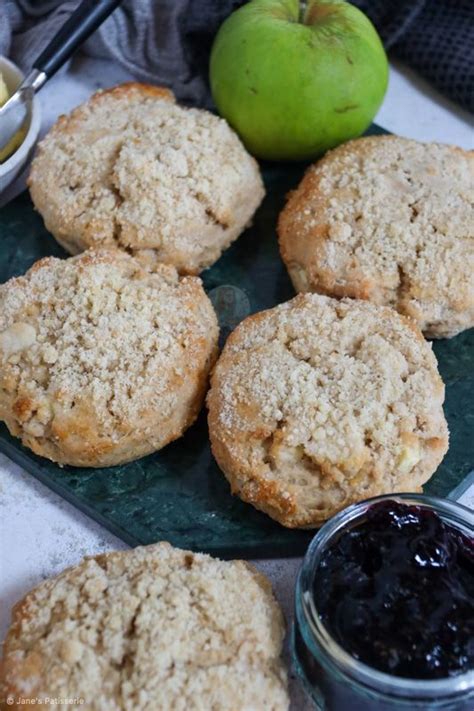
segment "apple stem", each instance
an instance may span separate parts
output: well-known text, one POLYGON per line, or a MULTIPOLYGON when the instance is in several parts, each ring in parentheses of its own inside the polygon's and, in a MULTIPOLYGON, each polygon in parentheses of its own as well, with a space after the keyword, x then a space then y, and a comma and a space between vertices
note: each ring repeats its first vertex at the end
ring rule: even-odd
POLYGON ((300 0, 299 5, 299 17, 298 19, 301 24, 304 24, 305 20, 305 16, 307 8, 307 0, 300 0))

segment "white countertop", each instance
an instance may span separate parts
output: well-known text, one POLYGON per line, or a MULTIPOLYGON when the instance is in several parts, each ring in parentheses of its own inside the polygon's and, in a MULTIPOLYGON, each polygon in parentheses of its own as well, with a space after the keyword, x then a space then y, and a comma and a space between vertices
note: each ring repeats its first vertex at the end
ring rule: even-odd
MULTIPOLYGON (((11 606, 33 586, 44 579, 79 561, 83 556, 110 550, 128 548, 125 544, 37 481, 0 454, 0 640, 9 626, 11 606)), ((432 140, 456 144, 468 148, 473 148, 474 132, 471 116, 440 95, 412 72, 398 65, 392 65, 390 84, 384 103, 375 120, 380 125, 395 133, 420 140, 432 140)), ((59 114, 68 111, 87 98, 96 88, 109 86, 133 78, 113 63, 88 59, 81 59, 51 80, 40 93, 43 113, 43 134, 59 114)), ((300 563, 299 559, 258 561, 259 566, 271 579, 288 621, 292 618, 292 602, 295 577, 300 563)), ((301 711, 311 708, 305 701, 298 684, 292 682, 291 689, 294 710, 301 711)), ((24 176, 9 190, 9 197, 24 188, 24 176)))

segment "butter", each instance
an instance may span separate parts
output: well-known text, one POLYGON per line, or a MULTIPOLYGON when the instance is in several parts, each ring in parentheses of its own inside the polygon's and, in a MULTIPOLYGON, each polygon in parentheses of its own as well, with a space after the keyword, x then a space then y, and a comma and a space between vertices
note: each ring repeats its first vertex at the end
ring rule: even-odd
MULTIPOLYGON (((23 141, 26 134, 26 128, 22 127, 12 138, 2 150, 0 150, 0 163, 4 162, 8 158, 16 151, 23 141)), ((0 72, 0 107, 5 104, 9 97, 8 88, 2 75, 0 72)))

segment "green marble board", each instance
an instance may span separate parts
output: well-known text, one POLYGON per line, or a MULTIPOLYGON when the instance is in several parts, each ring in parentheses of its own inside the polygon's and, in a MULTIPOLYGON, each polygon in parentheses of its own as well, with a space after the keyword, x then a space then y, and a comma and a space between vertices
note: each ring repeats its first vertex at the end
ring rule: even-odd
MULTIPOLYGON (((176 545, 227 557, 265 557, 301 555, 312 536, 312 532, 288 530, 230 494, 229 486, 212 457, 208 442, 206 419, 203 412, 196 424, 179 440, 159 452, 127 465, 106 469, 62 468, 31 453, 9 434, 5 426, 0 422, 0 450, 52 489, 130 544, 145 544, 165 539, 176 545)), ((303 164, 283 165, 262 165, 268 194, 252 225, 210 270, 203 273, 204 284, 219 313, 223 339, 239 320, 249 313, 267 308, 294 296, 294 291, 279 256, 275 232, 276 220, 287 192, 298 184, 305 168, 303 164)), ((444 461, 424 490, 428 493, 445 496, 474 468, 472 437, 474 429, 474 329, 450 340, 436 342, 434 347, 446 387, 446 413, 451 434, 450 449, 444 461)), ((66 256, 44 227, 26 192, 0 210, 0 282, 23 273, 39 258, 47 255, 66 256)), ((383 132, 377 127, 372 127, 372 133, 383 132)))

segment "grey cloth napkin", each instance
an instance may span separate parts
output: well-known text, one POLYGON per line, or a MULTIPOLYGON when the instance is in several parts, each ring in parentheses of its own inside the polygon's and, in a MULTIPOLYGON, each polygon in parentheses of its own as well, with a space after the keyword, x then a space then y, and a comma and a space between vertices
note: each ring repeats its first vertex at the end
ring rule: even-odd
MULTIPOLYGON (((223 21, 241 2, 237 0, 125 0, 84 45, 83 51, 92 56, 112 58, 139 80, 161 84, 172 88, 180 101, 205 106, 211 104, 207 79, 209 52, 216 30, 223 21)), ((28 70, 35 59, 78 4, 78 0, 0 0, 0 53, 11 57, 23 70, 28 70)))

